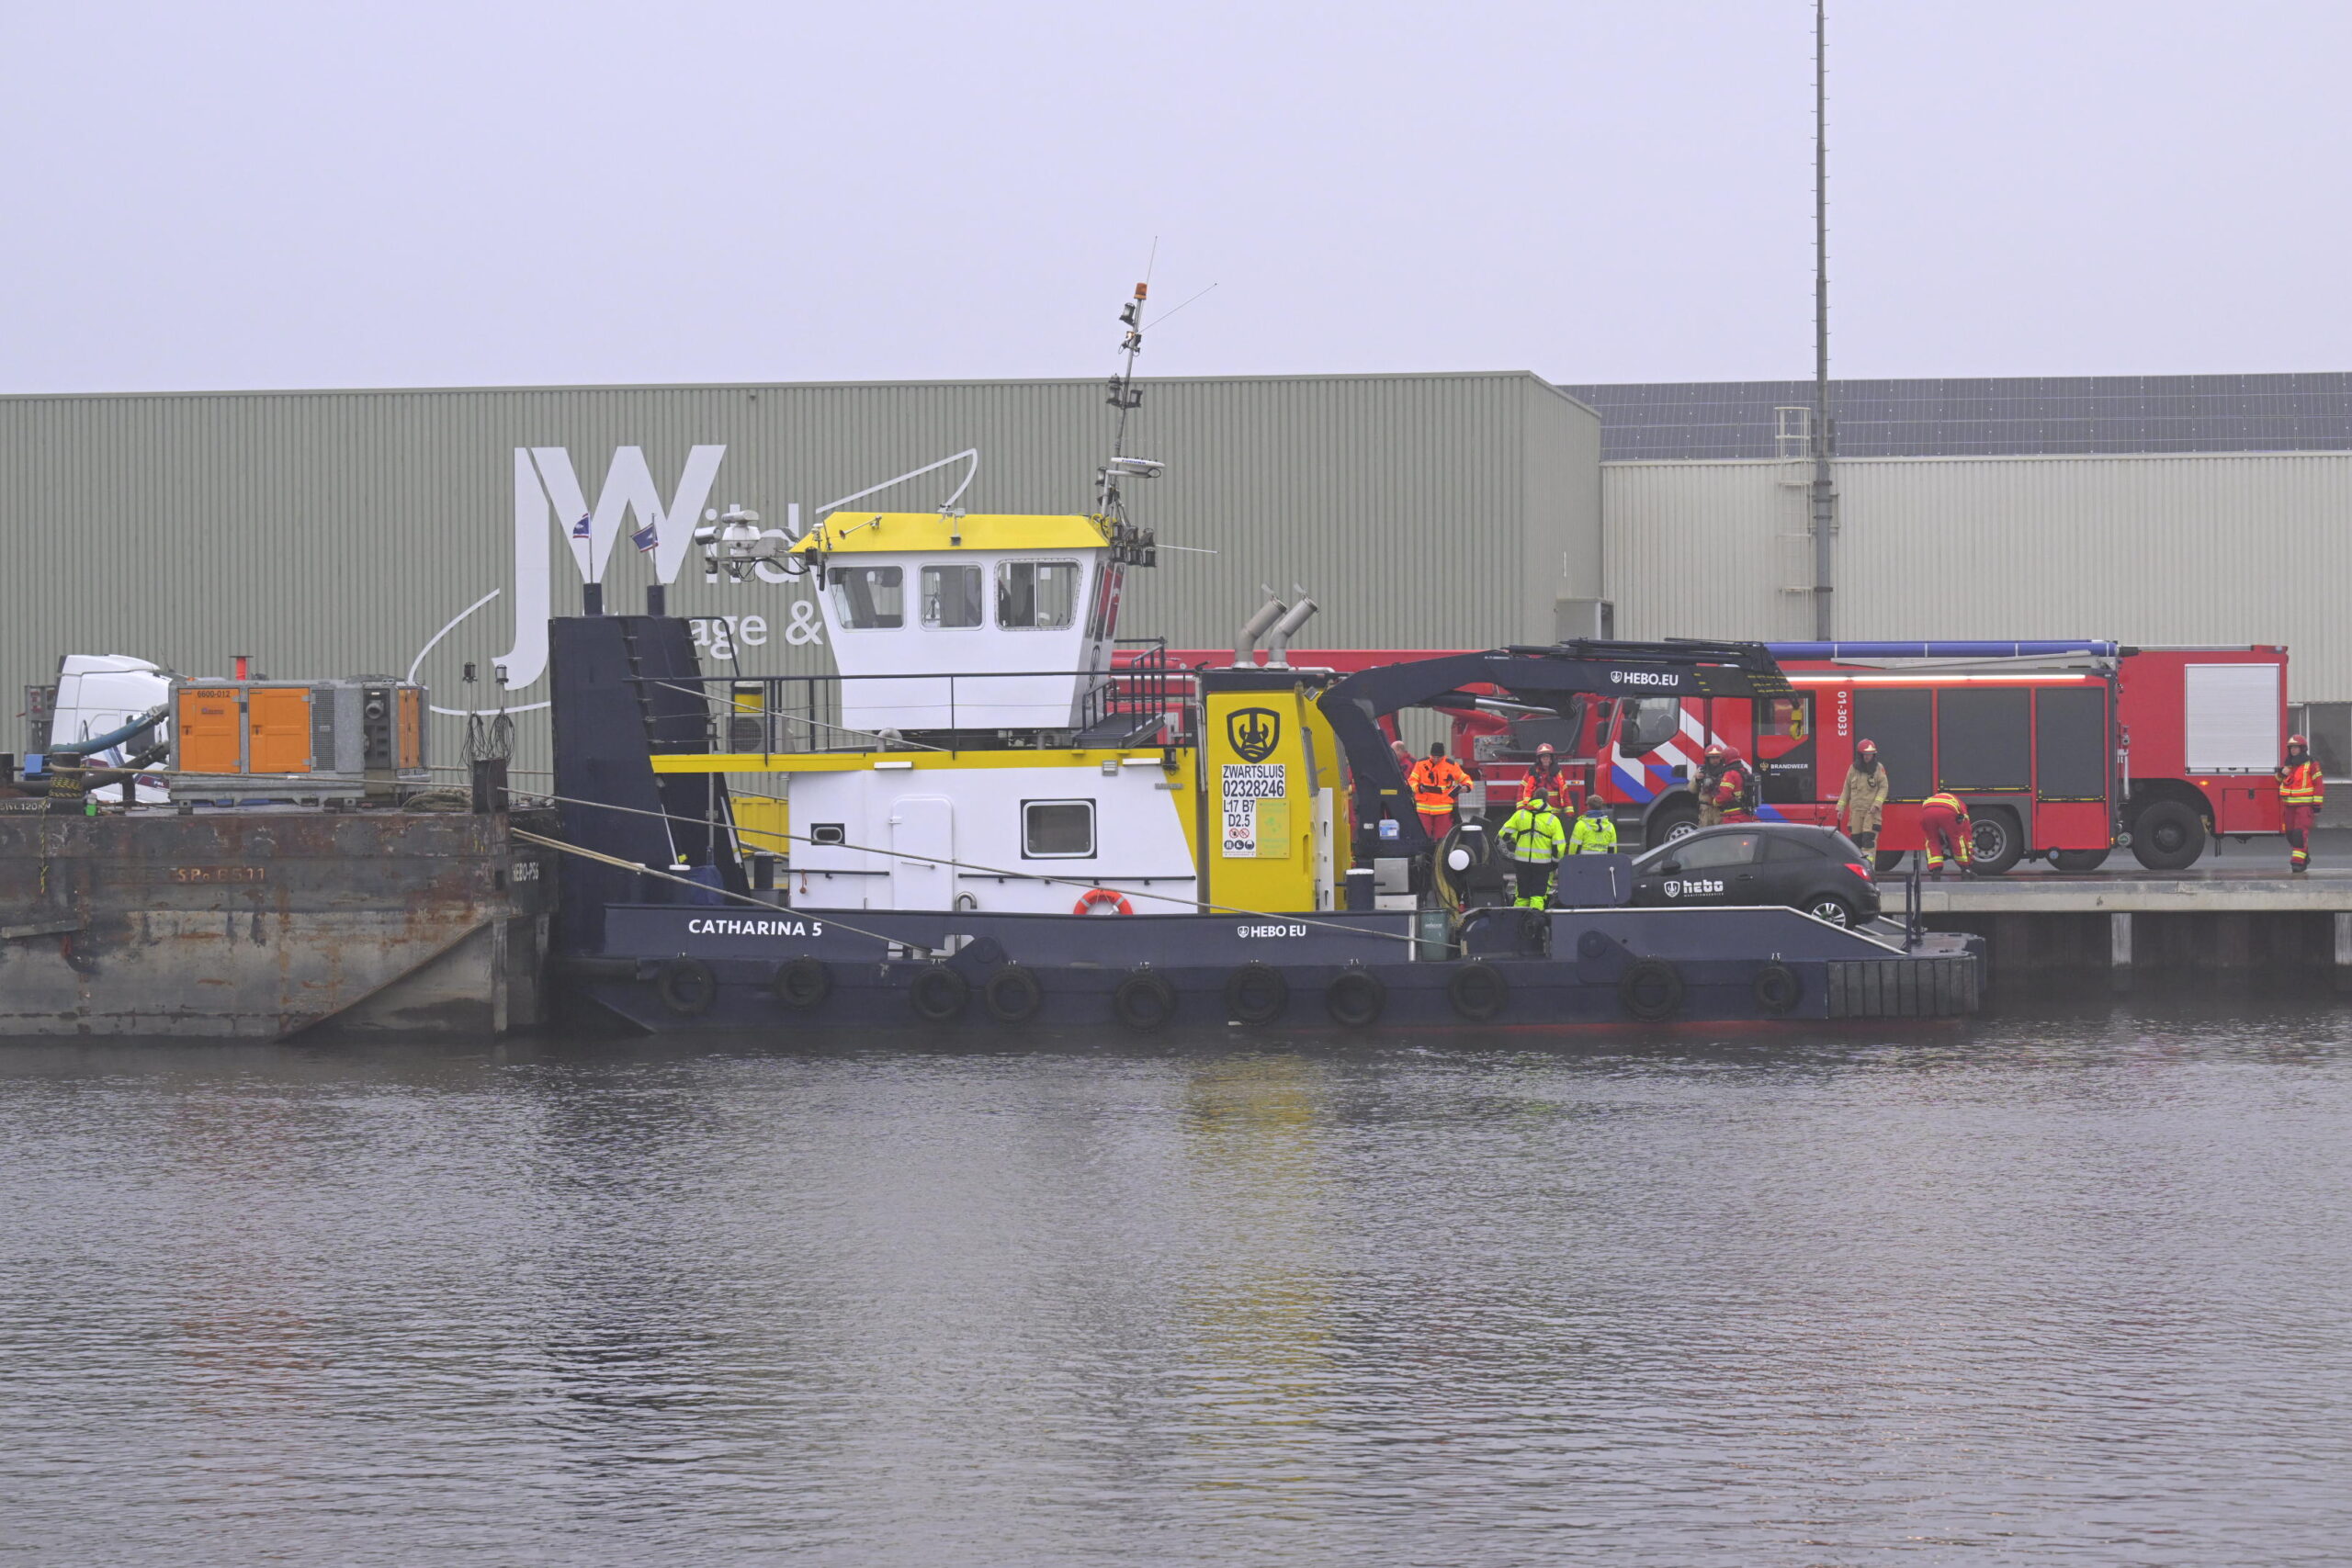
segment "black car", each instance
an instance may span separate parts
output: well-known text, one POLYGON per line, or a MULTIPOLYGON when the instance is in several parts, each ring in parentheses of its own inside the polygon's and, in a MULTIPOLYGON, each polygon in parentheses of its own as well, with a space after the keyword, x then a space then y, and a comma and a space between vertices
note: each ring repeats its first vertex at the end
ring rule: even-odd
POLYGON ((1848 837, 1830 828, 1775 823, 1743 823, 1703 829, 1647 852, 1634 862, 1632 904, 1658 907, 1787 905, 1839 926, 1858 925, 1879 915, 1881 900, 1865 855, 1848 837))

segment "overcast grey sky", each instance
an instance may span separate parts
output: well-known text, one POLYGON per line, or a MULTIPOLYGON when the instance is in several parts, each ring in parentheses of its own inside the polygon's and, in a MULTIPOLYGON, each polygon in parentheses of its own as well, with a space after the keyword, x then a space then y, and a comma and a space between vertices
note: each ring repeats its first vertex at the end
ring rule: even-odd
MULTIPOLYGON (((0 390, 1093 376, 1109 367, 1115 310, 1159 237, 1153 298, 1165 308, 1219 286, 1150 337, 1144 369, 1162 374, 1523 368, 1570 381, 1797 377, 1811 372, 1811 7, 1803 0, 1489 3, 847 4, 35 6, 5 8, 7 215, 0 390)), ((1832 250, 1837 371, 1849 377, 2352 369, 2346 168, 2352 158, 2352 6, 2274 0, 1876 0, 1832 4, 1832 250)))

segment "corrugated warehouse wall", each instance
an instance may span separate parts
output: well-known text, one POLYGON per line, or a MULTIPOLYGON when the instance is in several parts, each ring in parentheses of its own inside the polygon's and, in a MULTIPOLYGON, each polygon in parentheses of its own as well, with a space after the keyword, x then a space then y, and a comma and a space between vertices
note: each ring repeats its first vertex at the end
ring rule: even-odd
MULTIPOLYGON (((2345 583, 2352 581, 2352 453, 1854 459, 1838 462, 1837 633, 1843 638, 2109 638, 2138 643, 2283 643, 2290 649, 2290 692, 2295 702, 2352 700, 2352 631, 2344 614, 2345 583)), ((1603 472, 1607 577, 1625 637, 1811 637, 1811 577, 1806 464, 1699 461, 1606 464, 1603 472)))
MULTIPOLYGON (((978 465, 959 503, 975 512, 1086 512, 1114 420, 1100 381, 317 392, 0 398, 0 501, 8 516, 13 591, 0 626, 0 670, 12 686, 46 681, 63 651, 139 653, 190 673, 222 673, 241 651, 273 676, 404 672, 445 627, 419 671, 443 708, 491 706, 491 687, 460 690, 459 670, 527 653, 514 610, 537 579, 559 611, 577 608, 581 571, 561 532, 584 506, 615 513, 639 451, 645 489, 673 507, 694 448, 724 448, 698 510, 741 502, 780 528, 796 503, 805 526, 822 504, 971 450, 978 465)), ((1597 595, 1600 571, 1599 422, 1592 412, 1532 374, 1149 380, 1126 449, 1169 462, 1167 478, 1129 487, 1132 512, 1164 541, 1158 570, 1136 574, 1121 632, 1217 647, 1258 604, 1260 584, 1305 586, 1324 608, 1301 646, 1452 646, 1549 637, 1555 598, 1597 595)), ((827 669, 806 581, 710 581, 688 556, 670 592, 673 614, 734 619, 745 672, 827 669)), ((639 558, 623 538, 605 571, 612 605, 639 609, 655 561, 676 551, 692 519, 665 522, 662 555, 639 558)), ((971 467, 960 459, 871 496, 876 509, 923 510, 944 502, 971 467)), ((434 740, 441 761, 455 761, 456 719, 441 720, 434 740)), ((518 709, 545 699, 536 680, 511 694, 518 709)))

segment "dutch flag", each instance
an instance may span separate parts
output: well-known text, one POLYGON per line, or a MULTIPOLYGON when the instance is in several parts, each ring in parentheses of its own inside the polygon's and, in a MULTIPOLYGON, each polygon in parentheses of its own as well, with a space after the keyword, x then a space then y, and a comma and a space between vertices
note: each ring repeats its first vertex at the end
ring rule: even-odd
POLYGON ((584 514, 572 527, 571 536, 575 539, 589 539, 592 534, 590 514, 584 514))
POLYGON ((631 543, 639 553, 652 551, 658 545, 656 525, 650 522, 630 535, 631 543))

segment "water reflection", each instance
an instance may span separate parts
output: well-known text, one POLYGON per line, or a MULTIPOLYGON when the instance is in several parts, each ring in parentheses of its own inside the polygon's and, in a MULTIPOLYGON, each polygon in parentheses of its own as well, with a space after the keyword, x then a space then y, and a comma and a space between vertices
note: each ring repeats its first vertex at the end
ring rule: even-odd
POLYGON ((845 1042, 540 1045, 479 1051, 19 1048, 0 1058, 0 1505, 28 1560, 958 1562, 1887 1562, 1940 1558, 2103 1562, 2330 1560, 2342 1538, 2352 1374, 2352 1056, 2332 1004, 2203 994, 2037 1002, 1976 1025, 1907 1033, 1586 1039, 1566 1052, 1528 1034, 1357 1040, 1071 1041, 907 1053, 845 1042))

